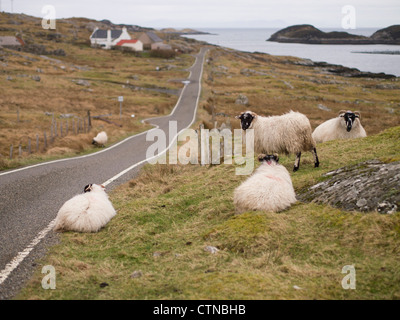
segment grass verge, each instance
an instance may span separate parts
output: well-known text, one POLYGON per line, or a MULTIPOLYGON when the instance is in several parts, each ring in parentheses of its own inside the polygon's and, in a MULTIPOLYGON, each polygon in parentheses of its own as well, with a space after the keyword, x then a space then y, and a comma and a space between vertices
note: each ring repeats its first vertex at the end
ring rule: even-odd
MULTIPOLYGON (((329 206, 299 202, 282 213, 251 212, 235 216, 232 200, 233 189, 246 177, 235 175, 235 165, 225 165, 206 167, 191 165, 147 165, 138 178, 115 189, 109 196, 119 214, 102 230, 97 234, 63 233, 60 244, 50 249, 49 255, 38 265, 38 269, 26 288, 18 295, 16 299, 400 299, 400 278, 399 265, 400 243, 400 214, 386 215, 343 211, 329 206), (43 276, 40 272, 43 265, 54 265, 56 272, 56 290, 43 290, 40 283, 43 276), (344 265, 354 265, 356 270, 356 290, 344 290, 340 284, 344 276, 341 272, 344 265), (215 246, 220 250, 214 255, 205 250, 205 246, 215 246), (136 270, 140 277, 131 277, 136 270)), ((312 156, 304 154, 300 171, 291 174, 296 192, 318 181, 323 173, 354 163, 375 158, 387 161, 400 160, 400 126, 363 139, 344 141, 333 141, 318 146, 322 166, 317 169, 312 168, 312 156)), ((281 161, 289 170, 292 166, 294 157, 282 157, 281 161)))

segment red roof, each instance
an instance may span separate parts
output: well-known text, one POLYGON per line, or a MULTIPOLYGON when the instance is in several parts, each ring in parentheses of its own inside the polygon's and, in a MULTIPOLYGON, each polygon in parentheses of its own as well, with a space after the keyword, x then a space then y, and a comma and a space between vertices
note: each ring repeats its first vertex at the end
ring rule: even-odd
POLYGON ((135 39, 131 39, 133 40, 121 40, 115 45, 119 46, 123 46, 121 45, 128 43, 133 43, 133 44, 137 42, 139 40, 135 39))

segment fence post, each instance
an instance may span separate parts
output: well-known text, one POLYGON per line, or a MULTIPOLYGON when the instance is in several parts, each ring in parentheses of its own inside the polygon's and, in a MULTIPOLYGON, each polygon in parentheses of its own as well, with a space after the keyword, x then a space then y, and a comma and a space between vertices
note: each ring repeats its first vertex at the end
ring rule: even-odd
POLYGON ((44 132, 44 149, 47 149, 47 141, 46 132, 44 132))
POLYGON ((88 115, 88 131, 92 130, 91 129, 91 125, 92 127, 91 120, 90 111, 89 109, 87 113, 88 115))
POLYGON ((19 145, 19 157, 23 156, 22 155, 22 147, 20 143, 19 145))
POLYGON ((32 139, 28 138, 28 153, 31 154, 31 140, 32 139))
POLYGON ((60 121, 60 136, 62 139, 63 135, 63 124, 61 119, 60 121))
POLYGON ((13 154, 13 146, 11 143, 10 150, 10 160, 12 160, 13 154))
POLYGON ((37 133, 36 138, 36 152, 40 151, 39 150, 39 136, 37 133))

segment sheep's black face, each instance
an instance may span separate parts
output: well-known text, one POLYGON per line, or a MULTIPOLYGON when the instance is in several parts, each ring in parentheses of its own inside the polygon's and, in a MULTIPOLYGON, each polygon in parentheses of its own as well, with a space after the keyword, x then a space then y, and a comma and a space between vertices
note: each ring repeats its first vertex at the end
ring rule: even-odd
POLYGON ((241 121, 241 127, 243 130, 247 130, 250 126, 254 118, 254 117, 251 113, 247 112, 244 113, 243 112, 240 116, 236 117, 239 118, 241 121))
POLYGON ((92 191, 92 188, 93 184, 89 184, 87 185, 86 185, 84 189, 84 193, 92 191))
POLYGON ((270 164, 272 162, 270 161, 275 161, 277 163, 279 162, 279 158, 277 154, 271 155, 266 155, 262 154, 261 156, 260 154, 258 158, 260 162, 263 162, 264 161, 270 164))
POLYGON ((355 120, 357 116, 352 112, 346 112, 343 116, 346 124, 346 128, 347 132, 350 132, 354 123, 355 120))

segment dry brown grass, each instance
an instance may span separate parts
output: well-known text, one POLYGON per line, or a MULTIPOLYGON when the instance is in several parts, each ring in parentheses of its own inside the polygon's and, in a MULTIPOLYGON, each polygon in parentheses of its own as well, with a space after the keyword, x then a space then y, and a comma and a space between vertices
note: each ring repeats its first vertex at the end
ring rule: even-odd
MULTIPOLYGON (((90 136, 105 129, 112 143, 130 134, 142 131, 148 128, 140 123, 140 119, 167 114, 171 111, 177 100, 177 95, 145 90, 136 90, 133 86, 143 88, 158 88, 178 90, 183 87, 182 82, 169 80, 185 78, 189 73, 185 70, 195 61, 191 55, 184 54, 170 60, 154 58, 126 53, 116 50, 90 49, 89 42, 90 30, 86 27, 88 22, 96 23, 86 19, 72 19, 57 21, 57 32, 63 36, 59 42, 47 40, 47 35, 55 32, 42 30, 40 19, 21 15, 10 16, 5 13, 0 13, 0 25, 5 31, 0 31, 0 35, 14 35, 16 30, 26 42, 45 45, 47 50, 63 49, 66 53, 65 57, 55 56, 47 59, 34 54, 6 49, 0 51, 1 66, 0 81, 0 153, 3 157, 1 169, 19 165, 33 157, 25 152, 29 137, 34 142, 39 134, 41 147, 36 156, 47 154, 64 154, 67 148, 74 153, 92 149, 90 136), (58 121, 61 114, 73 113, 75 117, 83 118, 87 117, 87 110, 93 115, 112 114, 108 119, 122 125, 122 128, 94 119, 92 133, 62 138, 58 137, 45 151, 43 148, 43 132, 50 138, 51 117, 45 116, 45 112, 53 113, 58 121), (14 161, 7 161, 11 143, 17 150, 20 143, 23 147, 23 154, 21 158, 14 156, 14 161), (120 94, 124 96, 122 120, 119 119, 119 104, 116 99, 120 94), (89 86, 76 85, 77 79, 83 79, 89 82, 89 86), (156 71, 156 67, 173 66, 168 70, 156 71), (41 81, 33 81, 32 76, 39 76, 41 81), (20 23, 17 29, 12 21, 20 23), (19 110, 20 118, 17 122, 17 110, 19 110), (133 113, 136 117, 130 118, 133 113)), ((193 50, 197 50, 197 45, 193 45, 193 50)))

